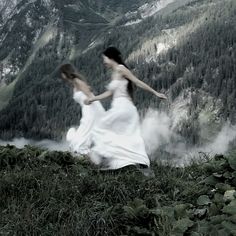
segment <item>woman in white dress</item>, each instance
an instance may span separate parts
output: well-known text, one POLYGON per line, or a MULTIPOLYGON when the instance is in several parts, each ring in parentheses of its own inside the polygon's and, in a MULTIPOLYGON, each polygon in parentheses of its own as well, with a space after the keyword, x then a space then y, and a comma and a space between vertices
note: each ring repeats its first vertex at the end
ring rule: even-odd
POLYGON ((146 167, 150 167, 150 162, 145 149, 144 141, 141 135, 140 124, 138 112, 132 100, 132 85, 134 84, 152 93, 158 97, 164 99, 168 98, 165 95, 157 92, 134 76, 123 62, 119 50, 114 47, 108 47, 103 53, 104 64, 112 70, 111 82, 107 85, 107 91, 100 95, 89 98, 84 103, 88 105, 92 103, 112 96, 111 110, 110 108, 98 123, 97 123, 92 132, 92 136, 93 146, 90 155, 91 160, 102 167, 102 169, 118 169, 130 165, 142 165, 146 167))
POLYGON ((88 98, 94 96, 90 88, 84 80, 82 76, 75 71, 74 67, 70 64, 65 64, 60 67, 61 77, 66 81, 70 83, 73 87, 73 98, 76 102, 80 104, 81 108, 82 114, 80 121, 80 124, 78 128, 70 128, 67 133, 66 139, 69 143, 69 145, 73 152, 80 154, 89 154, 91 145, 91 132, 96 122, 98 122, 100 117, 102 117, 105 111, 103 107, 100 102, 96 102, 88 106, 83 103, 88 98))

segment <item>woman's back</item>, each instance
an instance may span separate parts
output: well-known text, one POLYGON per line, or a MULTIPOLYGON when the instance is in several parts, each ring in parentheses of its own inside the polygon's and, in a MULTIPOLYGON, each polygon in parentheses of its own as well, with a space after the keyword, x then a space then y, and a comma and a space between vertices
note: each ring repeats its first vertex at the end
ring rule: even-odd
MULTIPOLYGON (((113 99, 116 98, 121 97, 125 97, 131 99, 128 92, 128 80, 124 78, 118 70, 117 69, 114 73, 113 71, 111 82, 108 84, 107 89, 112 91, 113 93, 113 99)), ((118 68, 120 66, 119 64, 118 68)))

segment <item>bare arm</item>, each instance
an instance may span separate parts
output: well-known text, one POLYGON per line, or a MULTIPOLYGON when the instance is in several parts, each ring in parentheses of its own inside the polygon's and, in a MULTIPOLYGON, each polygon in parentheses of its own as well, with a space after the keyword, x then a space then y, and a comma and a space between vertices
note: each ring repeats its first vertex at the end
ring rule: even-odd
POLYGON ((137 78, 137 77, 132 74, 130 70, 129 70, 124 66, 119 66, 119 69, 118 69, 121 74, 125 77, 132 81, 135 85, 147 91, 152 93, 156 96, 164 99, 168 99, 167 98, 164 94, 160 93, 159 93, 153 89, 145 83, 137 78))
POLYGON ((92 102, 95 101, 102 100, 111 96, 112 96, 113 92, 112 94, 112 91, 107 91, 99 95, 95 96, 89 100, 92 102))
POLYGON ((95 101, 99 101, 109 97, 112 96, 113 92, 112 94, 112 91, 107 91, 99 95, 88 98, 90 99, 85 100, 85 104, 88 105, 95 101))

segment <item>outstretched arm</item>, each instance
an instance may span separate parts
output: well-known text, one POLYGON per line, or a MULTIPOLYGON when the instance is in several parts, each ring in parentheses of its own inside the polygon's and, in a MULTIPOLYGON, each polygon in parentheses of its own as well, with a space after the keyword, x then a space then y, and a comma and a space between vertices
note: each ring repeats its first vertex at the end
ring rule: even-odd
POLYGON ((109 97, 112 96, 113 92, 112 94, 112 91, 107 91, 99 95, 91 97, 91 98, 85 100, 85 104, 88 105, 95 101, 99 101, 109 97))
POLYGON ((122 75, 130 80, 137 86, 143 89, 152 93, 156 96, 160 98, 167 99, 167 98, 164 94, 160 93, 159 93, 153 89, 145 83, 137 78, 137 77, 133 75, 131 71, 124 66, 122 65, 120 65, 118 71, 119 69, 119 71, 122 75))

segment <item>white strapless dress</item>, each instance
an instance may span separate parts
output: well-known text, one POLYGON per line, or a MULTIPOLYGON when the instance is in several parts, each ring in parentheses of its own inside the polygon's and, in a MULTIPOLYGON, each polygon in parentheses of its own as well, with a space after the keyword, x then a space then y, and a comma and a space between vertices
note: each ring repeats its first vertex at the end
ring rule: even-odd
POLYGON ((100 102, 97 101, 89 105, 85 105, 84 102, 87 97, 82 91, 74 91, 73 99, 78 103, 80 104, 82 112, 82 115, 80 120, 80 124, 78 128, 70 128, 67 133, 66 138, 72 151, 77 153, 80 154, 89 154, 91 145, 91 133, 94 126, 99 120, 104 115, 105 111, 103 107, 100 102))
POLYGON ((113 79, 107 87, 107 89, 113 91, 113 98, 111 107, 94 127, 92 134, 92 140, 93 146, 91 149, 90 158, 95 164, 100 165, 102 169, 118 169, 130 165, 141 164, 150 167, 150 161, 146 153, 144 141, 141 135, 140 122, 138 112, 135 106, 131 100, 127 90, 128 81, 122 78, 122 75, 118 71, 113 74, 113 79))

